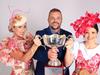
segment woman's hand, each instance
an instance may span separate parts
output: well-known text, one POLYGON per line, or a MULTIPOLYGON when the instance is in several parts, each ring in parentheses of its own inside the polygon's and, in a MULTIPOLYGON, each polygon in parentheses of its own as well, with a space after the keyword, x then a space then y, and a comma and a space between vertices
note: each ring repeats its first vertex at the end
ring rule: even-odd
POLYGON ((74 41, 73 38, 69 38, 66 42, 65 45, 66 48, 70 50, 73 46, 74 41))
POLYGON ((36 35, 33 40, 35 45, 38 46, 42 45, 40 40, 38 36, 36 35))

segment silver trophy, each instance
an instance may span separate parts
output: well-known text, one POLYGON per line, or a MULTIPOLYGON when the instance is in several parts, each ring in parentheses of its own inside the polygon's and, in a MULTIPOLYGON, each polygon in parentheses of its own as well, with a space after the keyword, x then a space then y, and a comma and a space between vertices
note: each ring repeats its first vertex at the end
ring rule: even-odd
MULTIPOLYGON (((51 48, 52 47, 54 46, 59 47, 64 46, 66 40, 66 36, 64 35, 53 34, 51 35, 45 35, 42 37, 45 45, 51 48)), ((48 65, 51 66, 60 66, 61 64, 61 62, 57 59, 52 61, 50 60, 48 63, 48 65)))

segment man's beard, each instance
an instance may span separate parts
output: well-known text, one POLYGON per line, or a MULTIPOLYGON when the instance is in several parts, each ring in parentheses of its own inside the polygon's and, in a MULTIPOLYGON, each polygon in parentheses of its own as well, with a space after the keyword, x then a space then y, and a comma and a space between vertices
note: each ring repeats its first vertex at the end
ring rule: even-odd
POLYGON ((56 22, 53 22, 52 25, 54 25, 54 23, 57 23, 58 25, 56 28, 52 26, 50 27, 54 30, 60 29, 60 23, 56 22))
POLYGON ((59 26, 56 28, 55 28, 52 26, 50 27, 54 30, 60 29, 60 26, 59 26))

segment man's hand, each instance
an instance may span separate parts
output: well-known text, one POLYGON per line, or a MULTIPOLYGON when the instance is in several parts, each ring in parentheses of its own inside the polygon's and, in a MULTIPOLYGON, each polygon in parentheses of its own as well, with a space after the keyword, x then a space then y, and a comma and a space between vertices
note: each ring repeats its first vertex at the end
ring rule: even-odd
POLYGON ((57 59, 58 53, 57 55, 58 50, 57 47, 51 47, 53 48, 49 49, 48 53, 48 57, 50 60, 54 60, 57 59))

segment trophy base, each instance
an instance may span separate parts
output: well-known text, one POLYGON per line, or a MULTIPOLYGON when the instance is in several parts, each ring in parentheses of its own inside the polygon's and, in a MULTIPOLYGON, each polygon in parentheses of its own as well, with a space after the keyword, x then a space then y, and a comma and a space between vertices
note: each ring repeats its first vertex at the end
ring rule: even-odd
POLYGON ((51 60, 48 62, 48 66, 56 66, 54 67, 58 66, 61 66, 61 62, 57 59, 52 61, 51 60))
POLYGON ((62 66, 45 66, 45 75, 64 75, 64 67, 62 66))

